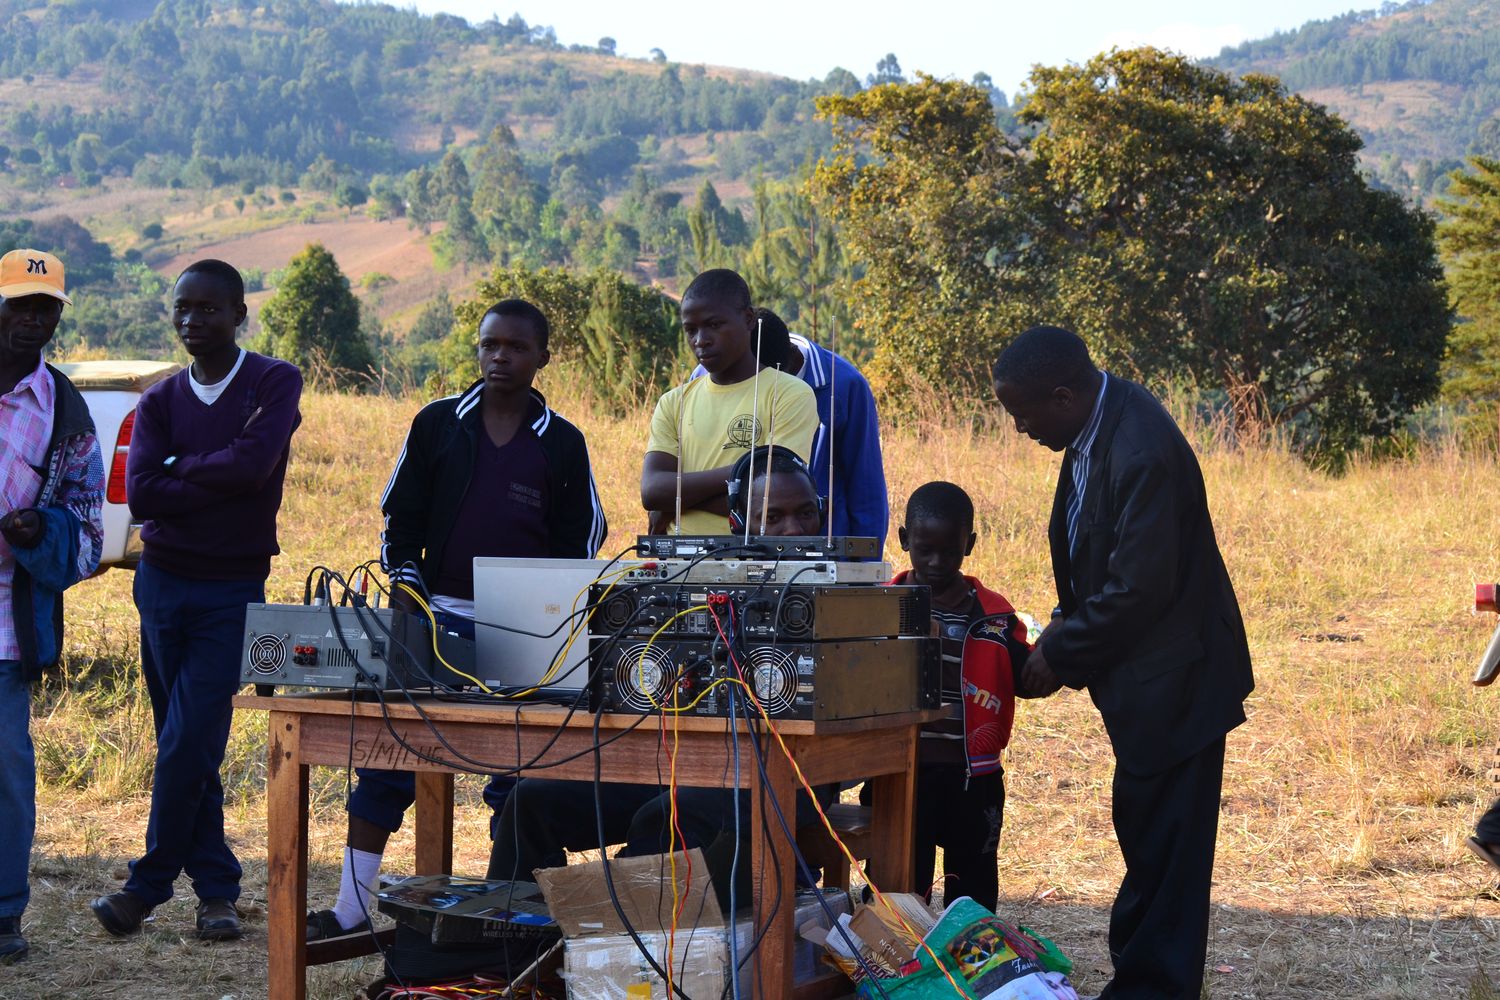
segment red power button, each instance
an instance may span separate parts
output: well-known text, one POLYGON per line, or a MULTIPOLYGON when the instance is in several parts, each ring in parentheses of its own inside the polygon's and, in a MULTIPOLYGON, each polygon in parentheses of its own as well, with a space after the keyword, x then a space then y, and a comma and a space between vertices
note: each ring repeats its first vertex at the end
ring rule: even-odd
POLYGON ((1475 595, 1475 607, 1476 611, 1500 612, 1500 604, 1497 604, 1497 589, 1500 585, 1491 583, 1487 584, 1476 584, 1475 595))

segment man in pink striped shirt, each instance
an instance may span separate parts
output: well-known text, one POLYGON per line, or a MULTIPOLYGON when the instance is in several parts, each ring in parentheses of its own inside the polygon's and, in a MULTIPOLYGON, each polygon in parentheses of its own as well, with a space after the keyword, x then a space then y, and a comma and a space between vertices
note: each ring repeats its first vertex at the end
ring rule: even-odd
POLYGON ((67 303, 62 262, 50 254, 22 248, 0 256, 0 817, 0 943, 0 965, 20 960, 29 952, 19 921, 29 900, 28 868, 35 823, 35 762, 29 730, 30 683, 60 657, 63 590, 97 569, 102 536, 103 465, 92 422, 81 394, 61 372, 46 364, 41 353, 54 334, 67 303))

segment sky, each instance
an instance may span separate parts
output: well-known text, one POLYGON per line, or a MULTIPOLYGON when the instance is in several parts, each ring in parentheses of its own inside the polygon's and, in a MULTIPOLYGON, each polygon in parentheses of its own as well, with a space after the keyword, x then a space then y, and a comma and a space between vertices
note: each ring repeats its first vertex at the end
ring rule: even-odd
POLYGON ((838 65, 864 79, 886 53, 894 53, 908 78, 915 70, 964 79, 985 71, 1007 94, 1013 94, 1035 64, 1077 63, 1111 47, 1150 44, 1198 57, 1214 55, 1223 47, 1354 9, 1379 6, 1374 0, 1218 0, 1133 0, 1033 0, 1023 3, 970 0, 866 0, 862 3, 767 0, 742 5, 689 3, 684 0, 639 0, 635 3, 600 0, 508 0, 513 6, 496 7, 497 0, 414 0, 421 13, 453 13, 474 22, 519 13, 530 25, 552 25, 561 43, 594 45, 603 36, 615 38, 620 55, 644 57, 658 47, 674 62, 697 62, 767 71, 799 79, 821 78, 838 65))

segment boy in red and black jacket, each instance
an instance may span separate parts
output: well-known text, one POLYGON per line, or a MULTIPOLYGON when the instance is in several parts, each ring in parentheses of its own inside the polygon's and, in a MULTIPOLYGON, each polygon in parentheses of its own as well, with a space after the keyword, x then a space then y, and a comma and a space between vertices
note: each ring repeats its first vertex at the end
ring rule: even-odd
POLYGON ((929 482, 910 496, 899 538, 902 549, 910 555, 913 568, 897 575, 892 583, 927 585, 931 590, 933 627, 942 644, 942 700, 962 706, 960 718, 930 725, 922 731, 919 749, 914 833, 916 886, 925 891, 933 882, 936 846, 945 848, 945 902, 967 895, 993 911, 998 897, 997 857, 1005 795, 1001 754, 1009 740, 1020 673, 1029 652, 1026 626, 1006 599, 960 571, 975 543, 973 502, 962 488, 948 482, 929 482))

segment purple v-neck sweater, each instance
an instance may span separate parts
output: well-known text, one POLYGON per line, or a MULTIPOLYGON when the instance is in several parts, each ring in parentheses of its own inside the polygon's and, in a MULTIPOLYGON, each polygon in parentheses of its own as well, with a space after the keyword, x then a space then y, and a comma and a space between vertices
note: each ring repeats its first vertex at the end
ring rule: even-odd
POLYGON ((300 422, 301 371, 286 362, 247 351, 240 369, 212 406, 204 403, 193 393, 186 369, 147 390, 138 404, 127 464, 127 497, 133 515, 142 520, 143 560, 154 566, 185 577, 206 580, 263 580, 268 576, 271 557, 279 552, 276 528, 291 435, 300 422))

